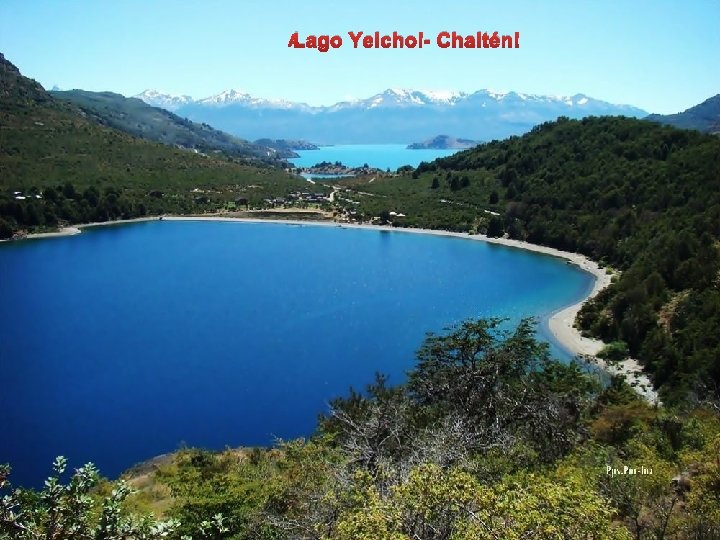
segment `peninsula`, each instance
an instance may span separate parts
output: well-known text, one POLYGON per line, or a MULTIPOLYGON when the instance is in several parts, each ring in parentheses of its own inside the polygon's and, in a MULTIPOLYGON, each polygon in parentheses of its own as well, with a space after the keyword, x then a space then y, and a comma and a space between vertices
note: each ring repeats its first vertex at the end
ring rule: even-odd
POLYGON ((421 142, 412 143, 407 146, 408 149, 464 149, 471 148, 480 144, 478 141, 468 139, 451 137, 447 135, 439 135, 431 139, 421 142))

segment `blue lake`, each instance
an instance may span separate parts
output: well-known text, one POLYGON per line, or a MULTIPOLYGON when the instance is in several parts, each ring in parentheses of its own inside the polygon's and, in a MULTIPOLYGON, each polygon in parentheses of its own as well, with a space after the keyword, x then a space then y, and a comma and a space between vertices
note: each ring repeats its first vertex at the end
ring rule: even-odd
POLYGON ((388 168, 393 171, 404 165, 410 165, 415 167, 422 161, 428 162, 438 158, 448 156, 458 152, 458 150, 434 150, 430 149, 410 150, 403 144, 368 144, 364 145, 345 145, 323 146, 316 150, 296 150, 300 157, 289 160, 296 166, 303 167, 310 167, 320 162, 328 161, 333 163, 339 161, 350 167, 360 167, 366 164, 370 166, 384 170, 388 168))
POLYGON ((465 318, 498 315, 516 320, 528 315, 543 316, 586 295, 592 284, 591 276, 556 258, 480 242, 418 234, 276 224, 156 221, 88 229, 78 236, 0 244, 0 368, 3 378, 0 396, 0 462, 12 463, 14 483, 37 484, 48 474, 54 455, 66 455, 74 467, 93 460, 105 475, 114 476, 137 462, 185 445, 219 449, 229 446, 270 444, 274 437, 290 438, 312 434, 317 415, 332 397, 345 393, 349 386, 362 387, 379 371, 389 374, 391 382, 402 382, 427 331, 438 331, 465 318))

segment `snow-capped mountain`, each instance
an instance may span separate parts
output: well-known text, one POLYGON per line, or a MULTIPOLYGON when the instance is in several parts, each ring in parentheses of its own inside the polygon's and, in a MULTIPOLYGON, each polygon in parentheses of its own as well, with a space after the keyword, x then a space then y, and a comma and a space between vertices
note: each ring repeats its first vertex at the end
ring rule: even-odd
POLYGON ((250 139, 268 138, 303 139, 319 143, 406 143, 432 137, 439 133, 447 133, 475 140, 486 140, 524 133, 537 124, 563 116, 578 118, 591 115, 610 115, 645 116, 646 112, 633 106, 612 104, 581 94, 569 96, 551 96, 481 89, 471 93, 445 90, 418 90, 393 88, 364 99, 340 102, 327 106, 310 106, 304 103, 259 98, 239 90, 226 90, 216 95, 196 100, 186 96, 174 96, 150 90, 136 96, 152 105, 162 107, 195 121, 208 123, 219 129, 250 139))
POLYGON ((175 95, 163 93, 156 90, 152 90, 148 89, 138 95, 132 96, 141 100, 150 105, 163 108, 167 110, 174 111, 183 106, 194 102, 193 97, 186 95, 175 95))
POLYGON ((310 108, 305 104, 286 101, 258 98, 240 90, 230 89, 215 95, 196 100, 189 96, 178 96, 164 93, 154 90, 147 90, 133 97, 138 98, 150 105, 167 109, 174 112, 184 106, 192 104, 214 107, 223 107, 233 105, 237 105, 256 108, 276 108, 280 109, 301 108, 310 108))
POLYGON ((404 89, 389 89, 380 94, 377 94, 367 99, 357 101, 355 106, 359 106, 369 109, 381 107, 432 106, 442 106, 453 105, 468 95, 461 92, 443 91, 423 91, 404 89))
POLYGON ((247 93, 237 90, 232 89, 224 91, 219 94, 195 101, 199 104, 211 106, 217 106, 240 105, 258 108, 277 108, 281 109, 298 108, 304 108, 309 107, 305 104, 301 103, 295 103, 283 100, 275 100, 258 98, 254 97, 247 93))

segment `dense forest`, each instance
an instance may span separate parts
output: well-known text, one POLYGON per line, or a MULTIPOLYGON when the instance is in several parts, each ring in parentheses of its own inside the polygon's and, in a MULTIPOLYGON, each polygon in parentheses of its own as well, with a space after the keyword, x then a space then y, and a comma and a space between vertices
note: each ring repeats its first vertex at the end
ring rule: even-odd
POLYGON ((578 322, 585 331, 608 342, 618 342, 641 361, 669 402, 717 396, 720 389, 720 254, 717 247, 720 234, 720 138, 627 118, 602 117, 579 120, 562 119, 540 125, 524 136, 496 141, 418 167, 414 172, 371 183, 361 180, 343 182, 361 204, 354 209, 366 215, 387 219, 391 210, 406 216, 392 220, 394 225, 438 228, 509 237, 581 253, 621 271, 619 279, 583 309, 578 322))
POLYGON ((328 413, 320 418, 316 435, 310 439, 281 442, 274 448, 238 449, 215 453, 189 448, 139 466, 117 482, 102 481, 92 464, 64 474, 68 460, 56 459, 53 474, 40 492, 11 489, 9 468, 0 469, 0 538, 147 539, 171 538, 218 539, 396 540, 585 539, 714 539, 720 537, 720 417, 717 407, 696 407, 691 410, 650 407, 618 378, 605 386, 575 363, 565 364, 549 359, 547 344, 535 341, 533 322, 524 320, 514 329, 500 331, 500 319, 469 320, 438 335, 429 335, 417 353, 417 362, 404 385, 391 387, 381 375, 364 390, 334 400, 328 413))
POLYGON ((60 223, 77 223, 137 217, 149 214, 203 212, 215 210, 238 198, 245 198, 252 204, 259 204, 265 197, 280 196, 306 187, 306 182, 275 167, 250 165, 245 160, 222 152, 206 155, 140 139, 104 125, 72 104, 54 98, 35 82, 22 76, 15 66, 0 56, 0 238, 8 238, 19 230, 55 229, 60 223))

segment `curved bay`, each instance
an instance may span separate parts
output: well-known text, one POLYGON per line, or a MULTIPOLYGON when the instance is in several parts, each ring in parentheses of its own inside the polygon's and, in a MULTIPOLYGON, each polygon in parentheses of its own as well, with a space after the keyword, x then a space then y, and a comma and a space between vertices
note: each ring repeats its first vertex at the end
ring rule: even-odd
POLYGON ((377 371, 389 374, 393 383, 402 381, 427 330, 436 332, 467 317, 506 316, 514 320, 531 315, 542 317, 588 294, 592 277, 559 259, 530 252, 454 238, 339 228, 248 223, 158 221, 88 229, 78 236, 0 245, 0 366, 4 379, 0 400, 0 461, 12 463, 14 482, 36 484, 49 473, 53 456, 65 454, 73 467, 93 460, 105 475, 113 476, 137 462, 185 445, 214 448, 270 444, 274 437, 288 438, 312 434, 317 415, 331 398, 369 383, 377 371))

